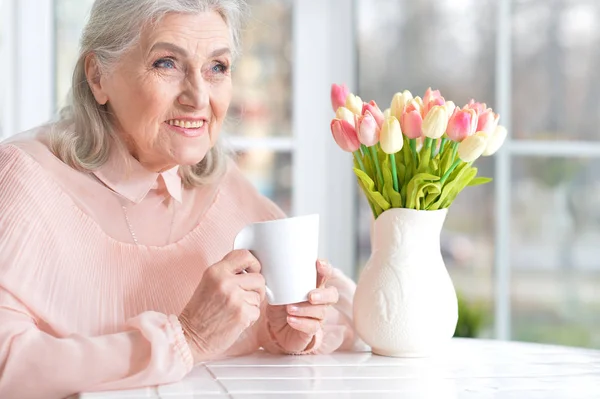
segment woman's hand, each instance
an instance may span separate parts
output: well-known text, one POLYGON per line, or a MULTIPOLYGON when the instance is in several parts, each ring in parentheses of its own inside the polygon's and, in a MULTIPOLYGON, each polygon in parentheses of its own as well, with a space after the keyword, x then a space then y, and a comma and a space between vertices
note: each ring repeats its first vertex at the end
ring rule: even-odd
POLYGON ((319 260, 317 264, 317 288, 309 293, 309 300, 298 304, 275 306, 267 305, 266 315, 269 334, 286 353, 299 353, 315 349, 317 334, 319 334, 326 316, 327 311, 330 306, 338 302, 338 290, 334 287, 325 287, 325 283, 332 275, 333 269, 327 262, 319 260))
POLYGON ((260 262, 247 250, 234 250, 225 256, 223 260, 213 265, 206 270, 198 286, 191 299, 179 317, 184 333, 193 353, 195 362, 207 359, 217 354, 221 354, 234 344, 242 332, 259 319, 261 303, 265 294, 265 282, 263 277, 260 273, 260 262))

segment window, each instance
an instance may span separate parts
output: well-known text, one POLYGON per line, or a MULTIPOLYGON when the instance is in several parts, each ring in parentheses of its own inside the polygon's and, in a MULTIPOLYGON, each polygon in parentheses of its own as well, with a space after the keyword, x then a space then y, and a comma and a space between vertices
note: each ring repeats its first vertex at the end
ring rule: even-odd
MULTIPOLYGON (((597 244, 600 237, 600 177, 592 172, 598 168, 600 152, 598 125, 600 103, 596 88, 600 82, 598 24, 600 17, 600 5, 593 1, 581 0, 550 2, 543 0, 427 0, 419 1, 357 0, 359 90, 362 97, 386 104, 395 92, 406 88, 421 95, 428 86, 439 89, 450 99, 462 104, 472 97, 488 104, 501 113, 501 123, 508 126, 513 138, 495 159, 484 158, 476 161, 481 174, 495 178, 496 183, 464 190, 450 209, 441 240, 443 255, 456 288, 472 304, 483 306, 487 323, 481 335, 490 336, 508 329, 514 339, 600 347, 600 320, 595 316, 600 308, 600 297, 593 288, 600 283, 600 249, 597 244), (509 43, 509 52, 504 51, 501 43, 509 43), (500 41, 499 36, 513 41, 500 41)), ((361 192, 360 223, 358 232, 359 268, 369 255, 369 211, 361 192)))

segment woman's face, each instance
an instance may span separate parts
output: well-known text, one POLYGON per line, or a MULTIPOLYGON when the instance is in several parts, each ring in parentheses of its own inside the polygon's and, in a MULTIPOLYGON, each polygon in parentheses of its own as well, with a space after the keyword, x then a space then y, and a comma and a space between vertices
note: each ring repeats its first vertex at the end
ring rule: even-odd
MULTIPOLYGON (((232 85, 230 71, 232 59, 230 33, 228 27, 220 15, 214 11, 197 14, 169 14, 157 25, 142 32, 140 44, 124 55, 112 71, 107 74, 102 74, 92 86, 97 102, 106 103, 119 133, 124 139, 132 155, 149 170, 162 171, 177 165, 189 165, 199 163, 216 142, 231 99, 232 85)), ((88 62, 88 81, 93 73, 93 63, 88 62)))

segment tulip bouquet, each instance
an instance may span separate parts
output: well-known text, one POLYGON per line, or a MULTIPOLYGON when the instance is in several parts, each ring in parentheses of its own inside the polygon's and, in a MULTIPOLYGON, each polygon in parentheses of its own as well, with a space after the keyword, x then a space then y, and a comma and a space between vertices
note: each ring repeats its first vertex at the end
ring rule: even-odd
POLYGON ((334 139, 341 149, 354 154, 354 171, 376 218, 389 208, 406 208, 418 210, 437 210, 449 207, 459 193, 466 187, 487 183, 492 179, 477 176, 477 169, 471 165, 478 157, 492 155, 502 146, 507 134, 506 128, 498 124, 499 116, 484 104, 472 100, 462 108, 443 98, 438 90, 427 89, 423 97, 415 97, 407 90, 395 94, 388 109, 382 111, 373 100, 366 103, 350 92, 346 86, 333 84, 331 90, 331 102, 336 115, 331 122, 331 129, 334 139))

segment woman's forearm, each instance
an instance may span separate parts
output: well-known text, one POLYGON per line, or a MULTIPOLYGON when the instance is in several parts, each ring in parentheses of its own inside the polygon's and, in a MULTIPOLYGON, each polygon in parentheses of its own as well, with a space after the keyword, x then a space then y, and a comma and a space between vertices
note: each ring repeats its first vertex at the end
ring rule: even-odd
POLYGON ((130 320, 127 324, 128 330, 120 333, 90 337, 77 335, 58 338, 39 330, 30 317, 17 311, 0 307, 0 370, 0 398, 61 398, 83 391, 126 389, 174 382, 183 378, 192 367, 191 354, 176 318, 155 312, 146 312, 130 320))

